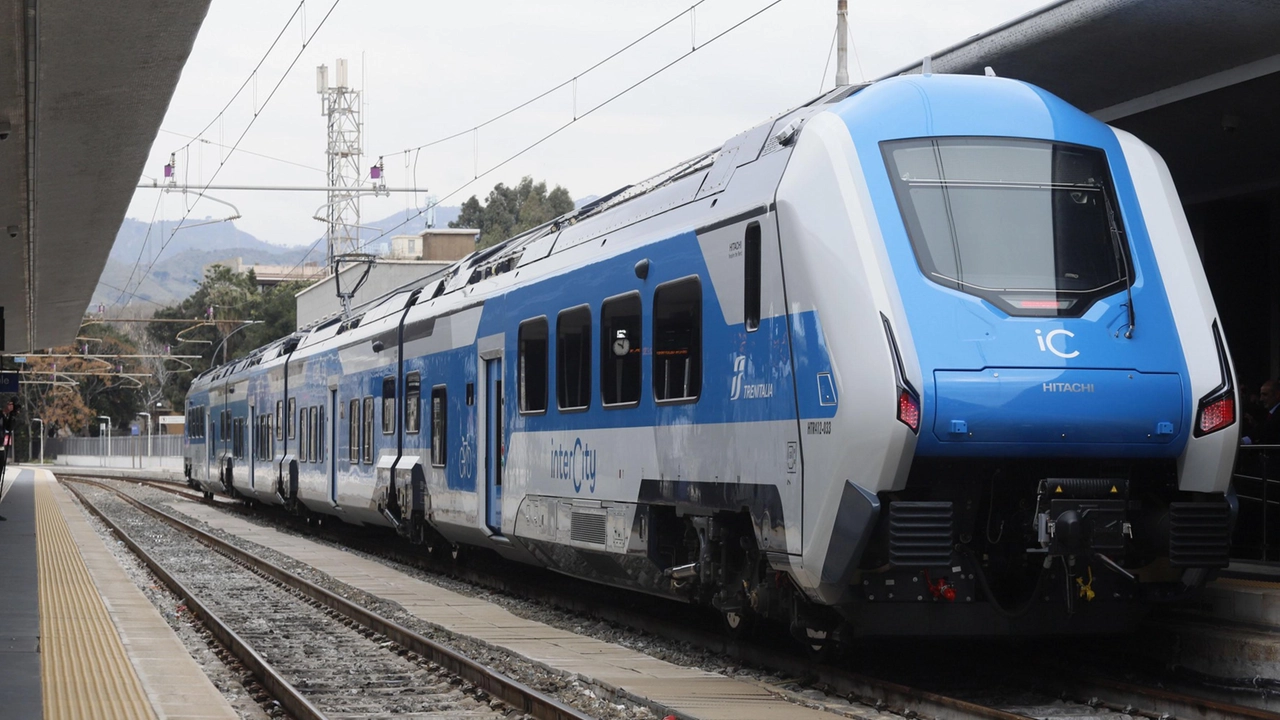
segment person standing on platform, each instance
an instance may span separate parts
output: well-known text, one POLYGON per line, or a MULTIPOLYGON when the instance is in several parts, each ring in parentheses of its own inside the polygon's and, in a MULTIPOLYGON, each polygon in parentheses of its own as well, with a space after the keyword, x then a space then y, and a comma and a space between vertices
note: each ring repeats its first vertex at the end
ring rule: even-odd
POLYGON ((1280 444, 1280 380, 1273 379, 1264 382, 1259 393, 1262 409, 1261 415, 1257 418, 1255 427, 1248 437, 1242 439, 1243 444, 1266 445, 1280 444))
POLYGON ((14 400, 10 399, 0 411, 0 488, 2 488, 3 479, 8 460, 13 451, 13 436, 18 412, 14 400))

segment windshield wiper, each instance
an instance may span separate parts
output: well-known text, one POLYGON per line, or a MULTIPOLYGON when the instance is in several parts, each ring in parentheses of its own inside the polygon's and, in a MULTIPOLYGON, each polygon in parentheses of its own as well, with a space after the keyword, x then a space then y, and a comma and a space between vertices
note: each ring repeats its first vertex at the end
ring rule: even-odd
POLYGON ((1110 198, 1105 186, 1100 186, 1104 200, 1109 229, 1113 244, 1113 251, 1115 255, 1118 268, 1123 267, 1123 276, 1126 282, 1128 317, 1128 327, 1125 333, 1126 339, 1131 339, 1135 326, 1135 313, 1131 289, 1132 281, 1129 272, 1129 267, 1123 255, 1121 233, 1118 228, 1110 198))

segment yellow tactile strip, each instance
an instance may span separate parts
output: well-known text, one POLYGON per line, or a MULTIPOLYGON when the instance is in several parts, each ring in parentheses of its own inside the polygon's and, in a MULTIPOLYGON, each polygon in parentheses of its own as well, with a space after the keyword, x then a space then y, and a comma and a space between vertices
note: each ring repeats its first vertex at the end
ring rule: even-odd
POLYGON ((156 717, 102 600, 54 499, 50 485, 46 482, 36 482, 35 494, 39 589, 42 689, 45 720, 139 720, 156 717))

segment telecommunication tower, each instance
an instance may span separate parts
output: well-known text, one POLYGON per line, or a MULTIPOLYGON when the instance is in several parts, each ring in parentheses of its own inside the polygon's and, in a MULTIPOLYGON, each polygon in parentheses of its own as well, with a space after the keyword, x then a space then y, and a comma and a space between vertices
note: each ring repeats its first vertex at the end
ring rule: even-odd
POLYGON ((346 59, 337 59, 335 66, 335 84, 330 87, 327 66, 322 65, 317 68, 317 92, 321 97, 321 110, 327 121, 328 144, 327 149, 328 194, 327 201, 327 265, 332 268, 337 257, 360 252, 360 217, 362 130, 360 91, 351 88, 348 83, 348 65, 346 59))

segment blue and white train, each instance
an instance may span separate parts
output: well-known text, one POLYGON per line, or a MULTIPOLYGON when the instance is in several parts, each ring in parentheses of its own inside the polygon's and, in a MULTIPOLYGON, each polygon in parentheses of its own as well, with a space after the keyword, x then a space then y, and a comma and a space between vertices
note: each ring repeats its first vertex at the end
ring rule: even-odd
POLYGON ((408 539, 447 547, 476 546, 578 577, 714 606, 734 628, 761 617, 779 620, 814 646, 838 634, 968 634, 1113 632, 1128 628, 1149 604, 1199 586, 1226 562, 1234 504, 1228 485, 1238 433, 1232 365, 1201 264, 1168 170, 1153 149, 1029 84, 993 77, 929 75, 841 88, 636 186, 631 186, 364 306, 287 337, 197 379, 188 398, 189 478, 198 487, 351 522, 392 527, 408 539))

